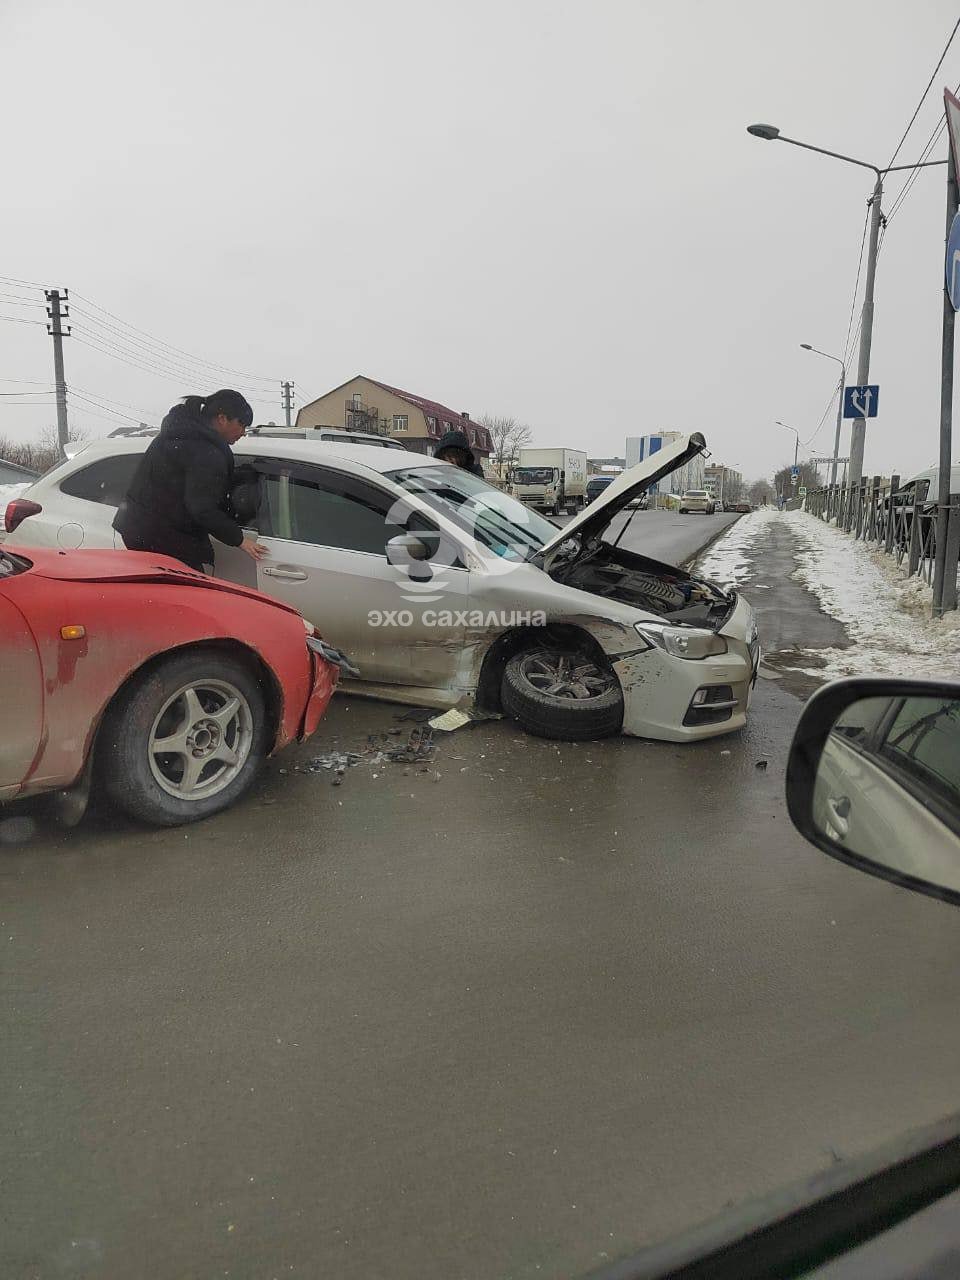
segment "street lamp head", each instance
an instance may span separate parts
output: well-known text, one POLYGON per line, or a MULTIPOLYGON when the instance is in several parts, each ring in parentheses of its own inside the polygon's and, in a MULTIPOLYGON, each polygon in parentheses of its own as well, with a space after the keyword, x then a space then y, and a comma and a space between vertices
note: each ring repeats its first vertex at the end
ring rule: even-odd
POLYGON ((807 343, 801 343, 800 346, 803 349, 809 350, 813 350, 812 345, 807 343))
POLYGON ((774 140, 779 137, 780 131, 778 127, 772 125, 759 123, 747 126, 747 133, 765 140, 774 140))

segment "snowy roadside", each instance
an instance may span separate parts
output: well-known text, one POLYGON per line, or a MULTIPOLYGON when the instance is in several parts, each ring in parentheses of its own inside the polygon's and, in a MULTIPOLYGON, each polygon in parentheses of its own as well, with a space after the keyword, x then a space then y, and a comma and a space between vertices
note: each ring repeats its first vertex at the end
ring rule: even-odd
POLYGON ((788 668, 782 658, 777 667, 803 672, 824 679, 865 674, 940 677, 960 677, 960 614, 936 622, 931 616, 930 589, 918 578, 907 578, 892 559, 804 512, 781 513, 772 509, 762 509, 743 519, 706 554, 698 569, 703 576, 740 583, 747 577, 762 574, 762 563, 752 551, 753 542, 768 520, 783 521, 793 536, 797 566, 791 576, 814 595, 823 611, 843 624, 853 643, 851 648, 798 649, 788 668))
POLYGON ((710 546, 698 561, 696 571, 699 576, 723 583, 730 582, 739 584, 752 568, 753 543, 761 529, 771 520, 779 518, 779 514, 774 507, 761 507, 739 519, 729 530, 710 546))

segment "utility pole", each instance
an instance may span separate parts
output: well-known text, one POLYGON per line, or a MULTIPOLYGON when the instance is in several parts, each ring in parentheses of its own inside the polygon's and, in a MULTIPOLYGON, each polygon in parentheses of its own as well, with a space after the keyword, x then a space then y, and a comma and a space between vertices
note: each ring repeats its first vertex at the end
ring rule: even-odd
MULTIPOLYGON (((871 203, 871 214, 866 276, 861 328, 857 381, 861 387, 869 383, 869 372, 874 311, 874 287, 877 261, 879 232, 882 218, 881 206, 883 189, 882 174, 878 171, 871 203)), ((851 435, 850 456, 850 482, 857 485, 862 478, 866 420, 862 417, 853 420, 851 435)))
POLYGON ((49 319, 46 331, 53 337, 58 438, 59 457, 65 457, 65 448, 68 442, 68 424, 62 341, 63 337, 70 337, 71 330, 69 325, 65 331, 62 326, 62 320, 69 317, 68 290, 51 289, 44 292, 48 303, 47 312, 49 319))
POLYGON ((291 427, 292 396, 294 383, 287 381, 282 382, 283 396, 283 406, 285 414, 285 423, 287 427, 291 427))
MULTIPOLYGON (((955 591, 952 586, 949 593, 953 601, 945 601, 948 519, 950 515, 952 440, 952 417, 954 374, 954 343, 955 313, 947 283, 947 273, 950 267, 944 269, 942 336, 942 356, 938 501, 935 532, 935 562, 934 567, 932 609, 934 616, 943 617, 945 603, 951 608, 955 607, 955 591)), ((958 185, 953 162, 947 162, 946 240, 950 240, 953 223, 958 211, 958 185)), ((953 518, 960 520, 960 511, 953 518)), ((953 565, 950 572, 956 573, 953 565)), ((952 159, 948 150, 948 161, 952 159)))

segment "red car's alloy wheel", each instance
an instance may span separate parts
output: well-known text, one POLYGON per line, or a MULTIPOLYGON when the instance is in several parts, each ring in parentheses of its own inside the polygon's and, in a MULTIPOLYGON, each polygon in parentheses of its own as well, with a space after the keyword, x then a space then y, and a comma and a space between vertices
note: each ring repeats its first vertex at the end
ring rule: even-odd
POLYGON ((190 682, 179 689, 167 700, 154 721, 148 745, 151 772, 158 785, 169 794, 183 800, 201 800, 217 794, 231 783, 243 769, 249 755, 253 739, 253 715, 243 692, 226 680, 207 679, 190 682))

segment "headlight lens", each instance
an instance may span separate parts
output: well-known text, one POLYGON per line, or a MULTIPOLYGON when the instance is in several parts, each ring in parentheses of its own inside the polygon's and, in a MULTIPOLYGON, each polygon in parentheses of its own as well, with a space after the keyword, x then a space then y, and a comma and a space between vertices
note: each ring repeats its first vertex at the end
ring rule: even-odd
POLYGON ((647 622, 635 624, 635 629, 642 637, 674 657, 690 660, 700 660, 709 656, 726 654, 728 650, 726 641, 714 632, 704 629, 672 626, 647 622))

